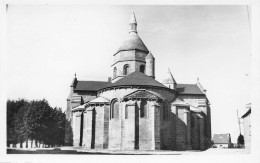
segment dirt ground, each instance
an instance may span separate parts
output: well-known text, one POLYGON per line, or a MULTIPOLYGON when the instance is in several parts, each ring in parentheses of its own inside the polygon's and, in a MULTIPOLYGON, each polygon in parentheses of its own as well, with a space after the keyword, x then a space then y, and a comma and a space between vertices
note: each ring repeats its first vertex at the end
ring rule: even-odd
POLYGON ((215 154, 250 154, 250 151, 246 149, 239 148, 220 149, 222 148, 211 148, 204 151, 193 150, 185 151, 173 151, 165 150, 155 151, 151 151, 135 150, 129 151, 109 150, 98 150, 92 149, 92 150, 80 148, 68 147, 63 147, 59 148, 48 148, 42 149, 44 148, 24 149, 8 148, 7 150, 7 154, 80 154, 101 155, 194 155, 215 154))

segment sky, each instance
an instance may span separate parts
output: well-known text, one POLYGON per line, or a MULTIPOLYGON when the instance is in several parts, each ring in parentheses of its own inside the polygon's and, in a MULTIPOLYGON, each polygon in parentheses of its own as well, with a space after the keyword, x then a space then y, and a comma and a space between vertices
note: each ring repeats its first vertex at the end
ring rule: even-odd
POLYGON ((6 82, 7 98, 12 99, 24 98, 29 100, 46 98, 52 107, 61 107, 65 112, 66 106, 66 99, 69 94, 71 82, 76 72, 78 80, 100 80, 105 81, 112 76, 112 69, 113 55, 127 37, 128 33, 130 16, 134 11, 138 25, 137 29, 139 35, 147 47, 155 57, 155 72, 156 80, 161 81, 169 76, 168 69, 169 67, 177 83, 195 84, 198 76, 201 83, 207 90, 207 96, 211 104, 212 134, 230 133, 232 142, 236 142, 239 132, 237 116, 237 109, 241 117, 246 111, 245 105, 250 103, 251 58, 250 11, 246 5, 226 6, 183 6, 179 5, 173 6, 131 5, 127 6, 111 5, 101 5, 97 6, 85 5, 9 5, 7 12, 7 33, 6 82))

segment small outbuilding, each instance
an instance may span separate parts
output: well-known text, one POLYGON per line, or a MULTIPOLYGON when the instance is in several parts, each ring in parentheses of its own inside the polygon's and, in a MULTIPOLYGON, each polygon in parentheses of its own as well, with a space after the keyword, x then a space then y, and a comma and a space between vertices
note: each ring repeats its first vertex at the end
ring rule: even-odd
POLYGON ((232 144, 231 141, 231 137, 229 133, 225 134, 214 134, 213 137, 213 142, 215 147, 220 148, 231 148, 232 144))

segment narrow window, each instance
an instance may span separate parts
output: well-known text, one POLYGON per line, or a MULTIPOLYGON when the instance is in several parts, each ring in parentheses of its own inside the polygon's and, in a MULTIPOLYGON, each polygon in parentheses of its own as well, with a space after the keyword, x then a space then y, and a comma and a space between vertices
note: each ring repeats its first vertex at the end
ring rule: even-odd
POLYGON ((140 117, 142 118, 147 117, 147 101, 142 100, 140 106, 140 117))
POLYGON ((113 74, 113 78, 116 78, 117 74, 117 69, 118 68, 114 67, 113 74))
POLYGON ((140 72, 144 73, 145 71, 145 67, 146 66, 142 65, 140 67, 140 72))
POLYGON ((129 73, 129 69, 130 69, 129 65, 125 65, 123 69, 123 75, 128 75, 129 73))
POLYGON ((114 118, 113 117, 114 112, 113 103, 110 108, 110 119, 114 118))

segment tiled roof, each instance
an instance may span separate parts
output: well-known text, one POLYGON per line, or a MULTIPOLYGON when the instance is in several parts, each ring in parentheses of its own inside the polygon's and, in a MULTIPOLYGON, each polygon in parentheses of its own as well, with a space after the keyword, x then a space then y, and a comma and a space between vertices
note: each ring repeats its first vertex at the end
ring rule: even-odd
POLYGON ((90 103, 106 103, 110 102, 109 99, 105 98, 100 96, 101 97, 96 98, 89 102, 90 103))
POLYGON ((130 33, 127 39, 127 41, 126 39, 117 51, 116 53, 121 52, 119 51, 135 50, 140 50, 144 51, 148 53, 149 52, 147 48, 141 39, 137 34, 132 32, 133 33, 130 33))
POLYGON ((102 88, 107 87, 110 83, 111 82, 99 81, 78 81, 75 88, 74 89, 74 90, 78 90, 93 91, 97 91, 102 88))
MULTIPOLYGON (((163 84, 148 76, 143 73, 136 71, 119 80, 114 83, 103 81, 77 81, 76 85, 74 89, 74 90, 93 91, 97 91, 103 88, 117 86, 154 86, 167 88, 167 87, 163 85, 163 84)), ((185 94, 191 94, 200 95, 204 95, 203 93, 196 84, 177 84, 177 90, 180 95, 185 94)))
POLYGON ((156 92, 143 89, 137 89, 139 90, 135 90, 130 93, 129 93, 125 95, 124 96, 123 98, 136 94, 140 93, 138 92, 146 93, 146 92, 158 97, 158 98, 163 99, 165 99, 161 96, 163 95, 160 95, 160 94, 156 92))
POLYGON ((177 97, 172 104, 172 105, 181 106, 189 106, 189 104, 185 102, 181 99, 177 97))
POLYGON ((96 96, 95 95, 91 96, 87 95, 89 96, 82 96, 83 98, 84 103, 88 102, 96 98, 96 96))
POLYGON ((84 110, 86 105, 88 104, 86 102, 85 104, 78 106, 72 109, 73 111, 78 110, 84 110))
POLYGON ((200 95, 204 95, 204 94, 199 88, 196 84, 177 84, 177 90, 179 94, 193 94, 200 95))
POLYGON ((244 118, 247 117, 250 113, 251 115, 251 107, 250 109, 240 118, 244 118))
POLYGON ((162 84, 154 79, 148 76, 143 73, 136 71, 119 80, 114 83, 113 83, 109 86, 152 86, 161 87, 168 88, 162 84))
POLYGON ((213 137, 213 142, 216 144, 228 144, 229 143, 230 135, 231 134, 214 134, 213 137))

